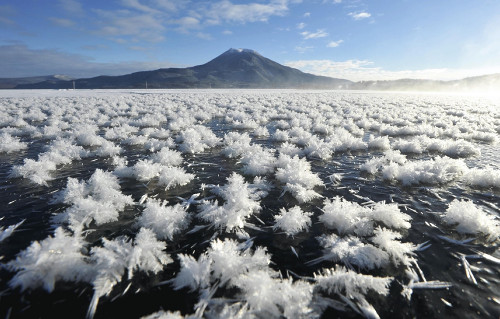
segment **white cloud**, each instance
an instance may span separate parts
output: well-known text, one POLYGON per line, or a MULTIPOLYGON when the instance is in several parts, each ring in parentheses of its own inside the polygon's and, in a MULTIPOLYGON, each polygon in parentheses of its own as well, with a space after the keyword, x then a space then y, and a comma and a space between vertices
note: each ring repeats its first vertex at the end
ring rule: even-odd
POLYGON ((209 24, 221 24, 222 22, 241 23, 263 21, 267 21, 272 16, 284 16, 288 11, 288 1, 284 0, 275 0, 271 1, 267 4, 258 3, 238 4, 234 4, 228 0, 224 0, 211 4, 206 12, 203 14, 206 18, 209 24))
POLYGON ((303 37, 305 40, 318 38, 327 37, 328 35, 328 33, 323 29, 319 29, 315 32, 313 32, 305 31, 300 33, 303 37))
POLYGON ((371 14, 367 12, 362 12, 356 13, 352 12, 347 15, 351 16, 354 20, 360 20, 365 19, 371 17, 371 14))
POLYGON ((11 19, 16 13, 15 9, 12 7, 8 5, 3 5, 1 6, 0 7, 0 24, 3 24, 9 26, 13 26, 17 24, 11 19))
POLYGON ((445 80, 451 80, 460 79, 468 77, 496 73, 500 73, 500 67, 484 69, 449 69, 445 68, 435 69, 407 70, 392 71, 373 66, 373 62, 362 60, 332 61, 331 60, 300 60, 284 63, 288 66, 299 69, 305 72, 320 75, 357 81, 376 80, 418 79, 445 80))
POLYGON ((160 8, 170 12, 175 12, 179 10, 185 6, 188 2, 189 1, 181 0, 154 0, 154 3, 160 8))
MULTIPOLYGON (((207 39, 212 38, 205 29, 214 25, 242 24, 267 21, 273 17, 286 15, 289 10, 289 5, 301 2, 301 0, 249 0, 244 2, 233 0, 198 1, 174 0, 116 0, 117 6, 102 6, 95 4, 88 4, 81 0, 57 0, 59 7, 65 11, 66 16, 48 18, 52 23, 60 26, 67 27, 78 24, 81 31, 107 38, 112 41, 130 44, 144 41, 149 42, 160 42, 164 41, 168 32, 177 32, 207 39)), ((9 6, 0 6, 0 25, 14 24, 8 11, 9 6)))
POLYGON ((343 44, 343 40, 339 40, 337 41, 332 41, 327 44, 327 47, 333 48, 338 47, 342 42, 343 44))
POLYGON ((198 32, 197 34, 196 32, 196 36, 201 39, 208 40, 212 40, 213 38, 210 34, 202 32, 198 32))
POLYGON ((293 49, 296 51, 302 54, 303 53, 304 53, 313 49, 315 47, 311 46, 297 46, 293 49))
POLYGON ((170 23, 175 24, 179 26, 177 30, 183 33, 186 33, 193 29, 199 29, 200 27, 200 22, 197 18, 189 16, 188 17, 184 17, 179 19, 170 21, 170 23))
POLYGON ((297 25, 297 29, 299 29, 300 30, 305 28, 306 24, 302 22, 298 24, 297 25))
POLYGON ((69 13, 75 15, 82 15, 84 14, 84 10, 81 3, 79 1, 75 0, 59 0, 59 3, 62 8, 69 13))
POLYGON ((159 11, 155 9, 140 3, 139 0, 121 0, 122 5, 126 7, 140 11, 146 13, 159 13, 159 11))
POLYGON ((62 18, 50 17, 47 19, 52 22, 54 24, 58 26, 65 27, 70 27, 75 25, 75 22, 71 20, 62 18))
POLYGON ((151 42, 161 42, 164 38, 163 34, 166 29, 161 22, 161 20, 156 18, 155 15, 149 14, 135 14, 129 11, 124 10, 118 11, 95 10, 103 24, 100 29, 96 31, 96 34, 109 36, 113 37, 128 36, 132 37, 132 40, 139 39, 151 42))
POLYGON ((311 15, 311 13, 310 12, 306 12, 306 14, 305 12, 303 16, 306 17, 310 17, 311 15))
POLYGON ((151 70, 177 66, 165 61, 144 62, 142 61, 130 61, 111 63, 101 63, 93 62, 92 58, 77 54, 71 54, 62 52, 55 50, 37 50, 31 49, 22 44, 16 44, 12 45, 0 45, 0 67, 3 77, 21 77, 43 75, 63 74, 75 77, 91 77, 99 75, 120 75, 138 71, 151 70), (23 64, 18 62, 23 60, 23 64))
POLYGON ((150 48, 139 46, 129 46, 131 47, 127 47, 131 50, 136 51, 140 51, 144 52, 150 50, 150 48))
POLYGON ((222 33, 225 35, 231 35, 234 33, 232 31, 228 30, 224 30, 222 33))

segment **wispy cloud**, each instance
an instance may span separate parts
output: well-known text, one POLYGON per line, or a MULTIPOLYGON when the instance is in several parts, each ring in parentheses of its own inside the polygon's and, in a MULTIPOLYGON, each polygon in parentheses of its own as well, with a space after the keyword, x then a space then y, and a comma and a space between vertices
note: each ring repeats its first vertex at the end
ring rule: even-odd
POLYGON ((183 8, 189 3, 189 1, 181 0, 154 0, 154 2, 157 6, 160 9, 167 10, 165 11, 171 12, 175 12, 182 9, 183 8))
POLYGON ((16 25, 16 22, 13 22, 15 21, 10 18, 14 15, 15 15, 15 9, 12 7, 7 5, 4 5, 0 6, 0 24, 3 24, 8 26, 12 26, 16 25))
POLYGON ((178 26, 177 30, 183 33, 187 33, 191 30, 200 28, 200 22, 197 18, 189 16, 188 16, 178 19, 169 21, 173 24, 178 25, 178 26))
POLYGON ((360 12, 356 13, 354 12, 350 12, 348 15, 352 17, 355 20, 360 20, 365 19, 371 17, 371 14, 367 12, 360 12))
POLYGON ((194 35, 197 35, 195 36, 201 39, 208 40, 212 40, 213 38, 209 33, 199 32, 198 32, 194 35))
POLYGON ((315 32, 313 32, 305 31, 300 33, 305 40, 312 39, 327 37, 328 35, 328 33, 323 29, 319 29, 315 32))
MULTIPOLYGON (((138 71, 149 70, 177 66, 165 61, 148 62, 136 61, 132 61, 113 63, 101 63, 93 62, 92 58, 82 55, 65 53, 55 50, 37 50, 31 49, 23 44, 16 44, 12 45, 0 45, 0 68, 4 77, 20 77, 42 75, 63 74, 75 77, 90 77, 100 75, 116 75, 125 74, 138 71), (23 64, 18 62, 23 60, 23 64)), ((140 49, 138 46, 133 49, 140 49)))
POLYGON ((84 10, 82 5, 79 1, 75 0, 59 0, 59 3, 62 8, 67 12, 74 15, 82 15, 84 14, 84 10))
POLYGON ((122 11, 115 11, 95 10, 102 24, 99 29, 94 33, 114 37, 127 36, 131 36, 132 40, 139 39, 151 42, 161 42, 164 38, 165 26, 154 15, 148 14, 136 14, 132 12, 124 10, 122 11))
POLYGON ((63 18, 49 17, 48 20, 52 22, 55 25, 63 27, 70 27, 75 25, 75 22, 71 20, 63 18))
POLYGON ((125 7, 139 11, 146 13, 151 13, 155 14, 160 13, 160 11, 154 8, 145 5, 139 2, 139 0, 121 0, 122 5, 125 7))
POLYGON ((296 46, 294 49, 296 52, 301 53, 301 54, 309 51, 315 48, 312 46, 296 46))
POLYGON ((284 0, 272 1, 270 3, 266 4, 256 2, 245 4, 233 4, 231 1, 223 0, 211 4, 205 12, 197 11, 205 16, 209 24, 220 24, 224 22, 237 23, 242 23, 262 21, 267 21, 272 16, 284 16, 288 11, 288 1, 284 0))
POLYGON ((303 22, 297 24, 297 29, 301 30, 305 28, 306 26, 307 25, 303 22))
POLYGON ((343 40, 339 40, 337 41, 332 41, 327 44, 327 47, 333 48, 338 47, 341 43, 345 42, 343 40))
MULTIPOLYGON (((62 27, 67 27, 74 24, 72 17, 86 15, 95 18, 96 23, 85 26, 79 22, 82 29, 86 29, 93 34, 107 37, 111 40, 130 43, 139 41, 160 42, 166 38, 166 33, 174 31, 206 39, 213 38, 206 29, 215 25, 224 25, 243 24, 267 21, 273 17, 286 15, 289 10, 289 4, 301 2, 297 0, 272 0, 262 1, 254 0, 247 3, 241 4, 233 0, 224 0, 197 2, 178 0, 118 0, 118 7, 113 9, 97 8, 90 6, 83 6, 81 0, 58 0, 59 4, 68 15, 68 17, 49 18, 51 22, 62 27)), ((4 18, 4 24, 9 22, 8 18, 4 18)), ((0 15, 0 23, 2 23, 2 15, 0 15)))

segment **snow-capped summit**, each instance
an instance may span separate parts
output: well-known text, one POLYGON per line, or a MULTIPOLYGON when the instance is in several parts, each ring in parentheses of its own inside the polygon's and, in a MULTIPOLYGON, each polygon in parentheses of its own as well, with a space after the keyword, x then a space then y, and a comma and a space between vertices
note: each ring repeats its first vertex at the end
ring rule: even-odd
POLYGON ((224 54, 237 53, 247 53, 260 55, 257 51, 249 49, 241 48, 231 48, 224 53, 224 54))

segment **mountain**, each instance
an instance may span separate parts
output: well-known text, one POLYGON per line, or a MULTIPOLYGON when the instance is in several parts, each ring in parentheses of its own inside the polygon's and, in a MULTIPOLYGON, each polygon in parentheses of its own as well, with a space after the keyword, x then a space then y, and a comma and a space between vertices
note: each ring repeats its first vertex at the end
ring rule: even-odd
MULTIPOLYGON (((205 64, 186 68, 171 68, 140 72, 119 76, 101 76, 90 78, 74 80, 76 89, 104 89, 127 88, 145 88, 147 83, 147 88, 314 88, 337 89, 346 88, 351 85, 351 81, 308 74, 293 68, 282 65, 267 58, 252 50, 244 49, 231 49, 205 64)), ((68 89, 73 87, 73 81, 43 81, 38 83, 19 84, 15 88, 22 89, 68 89)))
POLYGON ((293 68, 282 65, 267 58, 252 50, 244 49, 230 49, 214 59, 202 65, 185 68, 169 68, 139 72, 118 76, 102 76, 73 80, 63 76, 52 76, 10 79, 0 79, 0 88, 33 89, 72 89, 74 84, 77 89, 116 89, 147 88, 298 88, 333 89, 407 91, 500 91, 500 74, 494 74, 467 78, 459 80, 447 81, 407 79, 384 81, 364 81, 358 82, 309 74, 293 68))
POLYGON ((0 78, 0 89, 9 89, 16 88, 17 85, 32 84, 43 82, 54 83, 62 81, 67 81, 72 79, 68 76, 62 75, 49 75, 47 76, 24 77, 18 78, 0 78))

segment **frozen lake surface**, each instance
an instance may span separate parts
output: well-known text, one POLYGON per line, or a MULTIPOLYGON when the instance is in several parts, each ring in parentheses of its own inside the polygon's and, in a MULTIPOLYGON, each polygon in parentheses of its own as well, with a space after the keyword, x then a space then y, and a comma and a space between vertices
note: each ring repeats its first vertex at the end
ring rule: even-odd
POLYGON ((0 91, 0 292, 0 317, 21 318, 47 317, 150 318, 204 317, 209 318, 377 318, 496 318, 500 317, 500 150, 500 100, 497 96, 329 91, 267 90, 170 90, 4 91, 0 91))

